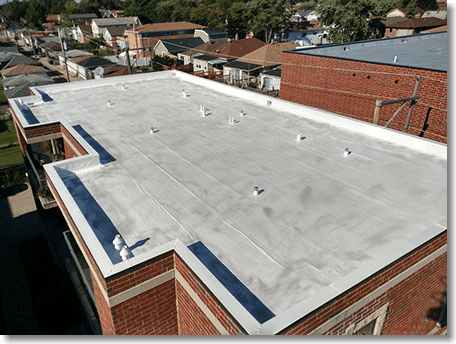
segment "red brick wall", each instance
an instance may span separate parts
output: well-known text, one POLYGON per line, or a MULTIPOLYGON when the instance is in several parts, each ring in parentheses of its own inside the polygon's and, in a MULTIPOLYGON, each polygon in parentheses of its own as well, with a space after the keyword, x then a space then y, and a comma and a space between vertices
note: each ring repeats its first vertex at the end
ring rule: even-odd
MULTIPOLYGON (((372 123, 376 100, 390 100, 409 97, 413 95, 417 76, 423 76, 418 91, 419 98, 414 108, 408 133, 441 142, 447 143, 447 73, 441 72, 361 62, 291 53, 284 53, 281 80, 280 98, 290 101, 326 110, 332 112, 372 123)), ((403 131, 410 103, 409 101, 388 127, 397 130, 403 131)), ((384 126, 402 103, 381 107, 379 126, 384 126)))
POLYGON ((52 123, 50 124, 46 124, 25 128, 25 133, 28 139, 52 134, 56 134, 60 133, 60 123, 52 123))
MULTIPOLYGON (((176 269, 190 286, 200 299, 209 309, 230 335, 245 334, 245 332, 242 328, 207 288, 183 261, 176 254, 176 262, 175 260, 176 269)), ((194 334, 219 334, 215 327, 203 313, 178 281, 176 281, 178 294, 177 297, 179 320, 179 331, 181 335, 194 334)))
POLYGON ((60 125, 60 129, 62 133, 64 139, 63 140, 64 145, 65 159, 68 159, 73 158, 78 156, 77 152, 70 146, 66 140, 67 138, 79 153, 80 155, 84 155, 88 154, 75 138, 71 135, 63 125, 60 125))
MULTIPOLYGON (((389 301, 389 311, 384 325, 383 334, 392 334, 396 335, 407 334, 426 335, 434 326, 436 321, 428 318, 427 314, 434 308, 439 306, 447 289, 446 280, 447 257, 445 253, 375 299, 368 305, 351 316, 352 320, 362 320, 363 316, 369 315, 389 301)), ((447 243, 447 233, 445 232, 420 247, 359 284, 336 299, 321 307, 283 331, 282 334, 292 334, 297 335, 308 334, 347 308, 371 293, 379 287, 420 261, 439 248, 447 243)), ((328 331, 328 334, 338 334, 345 333, 346 328, 351 324, 349 317, 328 331)))

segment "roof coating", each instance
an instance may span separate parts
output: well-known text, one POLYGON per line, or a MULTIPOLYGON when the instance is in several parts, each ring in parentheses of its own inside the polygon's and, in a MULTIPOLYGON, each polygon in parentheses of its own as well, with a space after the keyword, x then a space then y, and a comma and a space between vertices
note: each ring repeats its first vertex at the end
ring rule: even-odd
POLYGON ((436 33, 431 33, 380 39, 348 43, 324 45, 319 47, 293 50, 287 52, 301 54, 321 56, 384 64, 441 71, 447 71, 447 32, 440 32, 436 33))
POLYGON ((201 242, 209 260, 213 261, 212 255, 225 267, 275 316, 271 321, 296 311, 302 303, 306 313, 320 302, 324 302, 373 273, 447 228, 447 165, 445 145, 373 125, 174 71, 167 71, 40 87, 34 89, 52 100, 44 102, 40 96, 24 98, 25 105, 13 100, 13 109, 25 127, 29 123, 61 121, 91 155, 46 165, 46 170, 104 275, 109 275, 129 267, 129 261, 139 263, 178 241, 186 246, 201 242), (111 242, 118 232, 132 250, 132 258, 122 263, 111 242), (200 105, 207 107, 209 115, 201 117, 200 105), (258 196, 253 195, 254 186, 258 187, 258 196), (234 125, 228 122, 230 115, 234 117, 234 125), (344 157, 347 146, 351 153, 344 157))

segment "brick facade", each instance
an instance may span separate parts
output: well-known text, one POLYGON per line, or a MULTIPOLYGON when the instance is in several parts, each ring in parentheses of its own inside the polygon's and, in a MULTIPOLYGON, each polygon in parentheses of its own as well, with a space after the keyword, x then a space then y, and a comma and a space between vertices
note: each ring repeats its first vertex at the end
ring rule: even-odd
MULTIPOLYGON (((418 76, 423 76, 418 89, 419 98, 413 110, 408 133, 440 142, 447 143, 447 73, 443 72, 347 60, 293 53, 283 53, 280 98, 289 101, 322 109, 342 115, 372 123, 375 108, 376 100, 393 100, 412 96, 418 76)), ((403 131, 405 126, 410 101, 395 118, 388 128, 403 131)), ((381 108, 379 125, 384 126, 401 104, 387 105, 381 108)))

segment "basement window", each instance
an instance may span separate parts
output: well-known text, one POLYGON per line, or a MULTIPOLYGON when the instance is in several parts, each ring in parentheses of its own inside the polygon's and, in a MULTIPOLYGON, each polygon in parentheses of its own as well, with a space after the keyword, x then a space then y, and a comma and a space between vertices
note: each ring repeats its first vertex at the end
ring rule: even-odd
POLYGON ((388 308, 388 304, 386 304, 363 320, 357 323, 351 324, 347 329, 345 335, 381 335, 388 308))

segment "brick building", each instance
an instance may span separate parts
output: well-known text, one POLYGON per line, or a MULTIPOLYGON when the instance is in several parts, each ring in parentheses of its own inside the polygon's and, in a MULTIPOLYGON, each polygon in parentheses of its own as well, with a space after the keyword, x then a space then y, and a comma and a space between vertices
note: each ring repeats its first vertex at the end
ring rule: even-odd
POLYGON ((436 327, 437 322, 444 324, 447 266, 447 148, 444 144, 222 84, 176 71, 167 71, 32 88, 33 96, 9 100, 23 155, 38 168, 31 158, 31 145, 48 140, 63 151, 65 160, 43 165, 46 180, 70 228, 64 235, 89 299, 96 305, 93 318, 98 319, 104 334, 404 334, 441 334, 447 327, 436 327))
MULTIPOLYGON (((422 77, 419 83, 417 94, 420 98, 416 100, 409 125, 408 133, 441 142, 447 143, 447 31, 394 38, 339 44, 285 52, 283 60, 280 98, 369 122, 373 122, 377 100, 386 101, 405 98, 413 96, 418 77, 422 77)), ((411 103, 407 102, 388 126, 388 128, 404 131, 411 103)), ((379 124, 385 126, 402 104, 401 103, 381 107, 379 124)))

